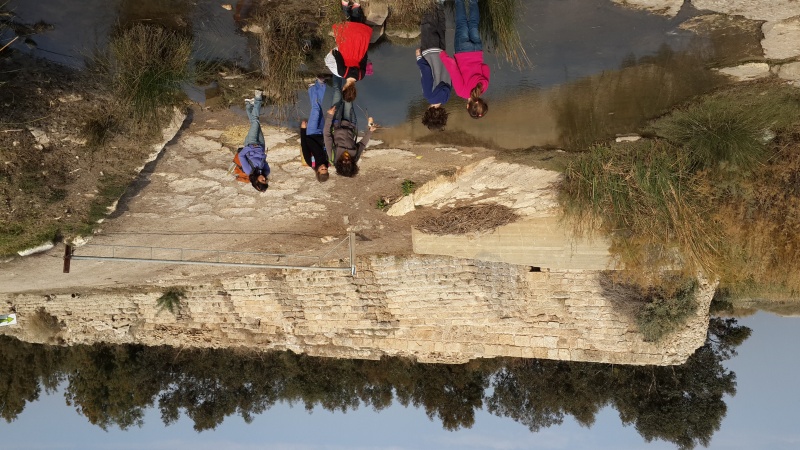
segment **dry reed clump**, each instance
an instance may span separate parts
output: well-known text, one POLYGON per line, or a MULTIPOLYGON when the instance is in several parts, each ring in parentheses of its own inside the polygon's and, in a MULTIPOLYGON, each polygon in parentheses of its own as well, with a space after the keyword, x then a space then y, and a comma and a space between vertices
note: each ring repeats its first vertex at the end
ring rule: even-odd
POLYGON ((35 312, 27 321, 27 328, 31 335, 34 339, 43 343, 54 343, 58 334, 63 328, 63 324, 58 319, 58 318, 47 312, 44 307, 40 307, 35 312))
POLYGON ((263 76, 263 87, 273 106, 273 112, 281 120, 286 112, 286 108, 291 107, 297 100, 297 92, 305 87, 301 71, 307 64, 314 48, 320 46, 319 42, 325 40, 322 27, 325 21, 323 17, 329 15, 324 7, 318 1, 309 3, 298 9, 295 5, 283 3, 275 4, 271 3, 259 12, 254 20, 263 30, 259 37, 261 69, 263 76))
POLYGON ((445 211, 438 215, 425 219, 415 227, 419 230, 426 233, 438 235, 454 235, 491 230, 514 221, 519 217, 512 209, 506 206, 497 204, 480 204, 453 208, 445 211))
POLYGON ((696 191, 697 179, 691 171, 691 161, 678 149, 662 141, 647 141, 633 145, 615 146, 597 146, 573 162, 566 171, 560 190, 560 199, 569 217, 578 225, 590 230, 600 229, 609 234, 612 240, 612 252, 616 254, 623 266, 633 271, 641 271, 645 280, 665 267, 683 266, 688 274, 704 269, 710 273, 714 273, 720 235, 706 214, 707 208, 696 191))
POLYGON ((136 24, 130 28, 122 31, 113 36, 109 45, 110 53, 107 59, 96 60, 100 69, 111 77, 118 103, 134 120, 140 126, 152 132, 159 130, 165 120, 172 117, 172 107, 178 105, 183 97, 182 88, 184 84, 192 81, 194 77, 190 64, 193 42, 190 36, 154 25, 136 24))
POLYGON ((718 195, 722 204, 714 217, 724 228, 727 237, 724 256, 728 263, 724 265, 723 281, 737 292, 750 291, 757 285, 771 289, 782 285, 791 297, 800 291, 800 123, 791 128, 779 132, 773 145, 773 155, 766 163, 758 167, 753 176, 740 181, 735 189, 729 189, 726 196, 718 195))

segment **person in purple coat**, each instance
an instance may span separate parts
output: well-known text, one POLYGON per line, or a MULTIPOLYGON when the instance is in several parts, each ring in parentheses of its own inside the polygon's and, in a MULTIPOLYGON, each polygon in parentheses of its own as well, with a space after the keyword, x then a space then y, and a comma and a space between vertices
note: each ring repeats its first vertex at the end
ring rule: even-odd
POLYGON ((270 170, 269 166, 266 160, 266 152, 265 141, 261 126, 259 117, 263 99, 263 92, 260 90, 255 90, 255 95, 253 99, 246 99, 246 110, 250 124, 250 129, 244 140, 244 145, 237 155, 242 171, 247 174, 250 182, 253 187, 260 192, 264 192, 268 187, 267 177, 269 176, 270 170))

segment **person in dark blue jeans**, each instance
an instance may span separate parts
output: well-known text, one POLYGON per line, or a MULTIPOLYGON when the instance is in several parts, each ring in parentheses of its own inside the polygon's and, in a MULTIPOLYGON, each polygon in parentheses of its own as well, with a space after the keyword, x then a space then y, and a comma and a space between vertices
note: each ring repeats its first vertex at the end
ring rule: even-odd
POLYGON ((478 5, 478 0, 469 0, 469 15, 467 18, 466 6, 463 0, 455 0, 455 18, 456 26, 454 44, 454 49, 455 53, 478 51, 482 51, 483 47, 478 29, 480 19, 478 5))

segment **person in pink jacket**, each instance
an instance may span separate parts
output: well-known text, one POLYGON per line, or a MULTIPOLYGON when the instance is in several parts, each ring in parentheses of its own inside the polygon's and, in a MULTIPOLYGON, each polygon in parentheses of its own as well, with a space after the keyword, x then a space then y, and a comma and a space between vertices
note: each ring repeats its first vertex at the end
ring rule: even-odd
POLYGON ((488 89, 490 74, 490 69, 483 61, 483 48, 478 29, 480 19, 478 5, 478 0, 469 0, 469 18, 467 18, 466 6, 463 0, 455 0, 455 19, 456 25, 453 58, 444 51, 438 53, 451 78, 453 87, 457 95, 468 100, 467 109, 471 117, 478 119, 484 116, 488 111, 488 106, 481 96, 488 89))

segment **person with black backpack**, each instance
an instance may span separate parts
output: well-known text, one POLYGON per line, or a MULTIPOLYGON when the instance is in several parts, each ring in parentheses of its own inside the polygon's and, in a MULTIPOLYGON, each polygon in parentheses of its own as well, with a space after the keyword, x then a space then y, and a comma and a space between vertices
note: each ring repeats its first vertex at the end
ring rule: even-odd
POLYGON ((255 90, 254 99, 245 99, 246 107, 245 107, 250 123, 250 129, 244 140, 244 145, 237 154, 234 162, 241 171, 247 175, 248 179, 253 187, 260 192, 264 192, 268 187, 267 177, 269 176, 270 170, 269 166, 266 160, 266 152, 265 141, 259 118, 261 108, 263 100, 263 92, 260 90, 255 90))
POLYGON ((358 174, 359 170, 357 163, 366 148, 372 133, 376 128, 372 118, 368 120, 369 126, 361 141, 357 141, 358 132, 356 124, 344 117, 342 109, 335 106, 327 111, 324 128, 324 140, 330 162, 332 161, 337 174, 346 177, 353 177, 358 174))

